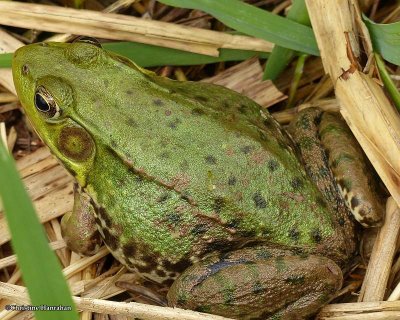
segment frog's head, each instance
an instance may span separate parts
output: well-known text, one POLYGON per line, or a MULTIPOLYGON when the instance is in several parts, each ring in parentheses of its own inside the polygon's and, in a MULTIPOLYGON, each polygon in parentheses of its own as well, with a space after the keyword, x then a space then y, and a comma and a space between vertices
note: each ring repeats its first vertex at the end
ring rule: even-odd
MULTIPOLYGON (((100 121, 95 117, 105 117, 96 107, 94 102, 109 99, 111 87, 107 90, 104 82, 112 83, 112 80, 100 79, 103 74, 110 73, 128 62, 117 56, 102 49, 96 41, 84 39, 71 43, 38 43, 22 47, 15 52, 12 65, 14 82, 17 92, 26 114, 38 134, 51 151, 76 178, 81 185, 85 185, 86 177, 94 160, 101 130, 105 130, 104 126, 98 128, 94 125, 100 121)), ((143 76, 142 70, 131 63, 130 70, 137 73, 137 77, 143 76)))
POLYGON ((94 45, 79 43, 70 44, 58 43, 40 43, 22 47, 15 52, 12 65, 14 82, 16 90, 26 114, 37 133, 52 152, 77 179, 81 184, 85 184, 86 173, 93 160, 95 152, 95 144, 92 137, 76 120, 72 114, 76 103, 76 97, 73 82, 71 83, 69 75, 75 69, 74 64, 78 63, 90 65, 91 62, 102 59, 102 50, 94 45))

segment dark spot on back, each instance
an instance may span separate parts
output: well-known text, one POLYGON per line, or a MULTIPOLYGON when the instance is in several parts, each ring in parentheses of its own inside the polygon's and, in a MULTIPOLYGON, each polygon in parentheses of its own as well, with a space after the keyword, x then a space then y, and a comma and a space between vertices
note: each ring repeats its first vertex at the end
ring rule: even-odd
POLYGON ((238 109, 238 111, 242 114, 246 114, 248 109, 248 107, 246 105, 242 104, 241 104, 238 109))
POLYGON ((204 110, 203 110, 200 108, 194 108, 191 112, 191 114, 196 115, 203 115, 205 113, 204 110))
POLYGON ((125 90, 126 94, 130 95, 134 93, 133 92, 132 90, 126 90, 126 92, 125 90))
POLYGON ((268 168, 271 172, 274 172, 277 168, 278 170, 279 164, 275 159, 274 161, 274 159, 270 159, 267 164, 268 168))
POLYGON ((342 217, 341 216, 338 220, 338 222, 340 226, 344 226, 345 222, 344 218, 342 217))
POLYGON ((247 154, 251 152, 253 148, 252 146, 244 146, 239 149, 245 154, 247 154))
POLYGON ((231 105, 229 102, 225 101, 224 100, 223 104, 222 104, 225 109, 229 109, 231 105))
POLYGON ((253 196, 253 200, 254 202, 256 207, 261 209, 266 207, 266 203, 267 204, 265 199, 261 194, 260 192, 256 192, 253 196))
POLYGON ((111 140, 110 145, 111 143, 111 145, 114 149, 118 147, 116 146, 118 146, 116 141, 115 140, 111 140))
POLYGON ((217 159, 213 156, 211 155, 209 155, 205 157, 207 163, 210 164, 215 164, 217 163, 217 159))
POLYGON ((236 177, 232 176, 230 176, 228 180, 228 185, 232 185, 231 186, 235 185, 237 181, 236 177))
POLYGON ((291 185, 294 190, 298 190, 302 188, 304 184, 303 179, 299 177, 296 177, 292 179, 291 184, 291 185))
POLYGON ((322 239, 322 237, 321 233, 319 229, 314 229, 311 233, 311 237, 314 242, 316 243, 320 243, 322 239))
POLYGON ((168 159, 170 156, 168 152, 162 152, 160 155, 160 157, 164 159, 168 159))
POLYGON ((214 209, 216 213, 220 213, 222 210, 224 206, 225 202, 223 198, 221 197, 216 197, 214 200, 213 209, 214 209))
POLYGON ((193 200, 193 199, 187 191, 186 191, 182 193, 180 197, 182 199, 189 202, 193 200))
POLYGON ((153 104, 157 106, 163 106, 164 104, 164 102, 160 99, 155 99, 154 101, 153 99, 153 104))
POLYGON ((201 102, 207 102, 208 100, 208 98, 204 96, 198 96, 200 95, 196 96, 195 95, 195 99, 201 102))
POLYGON ((240 220, 236 219, 233 219, 231 220, 225 225, 229 228, 233 228, 235 229, 239 227, 240 225, 240 220))
POLYGON ((243 238, 252 238, 256 237, 256 231, 254 230, 242 230, 241 229, 240 234, 243 238))
POLYGON ((208 228, 208 225, 206 224, 196 224, 190 232, 194 235, 197 236, 201 235, 207 232, 208 228))
POLYGON ((167 218, 168 223, 175 225, 179 224, 181 222, 181 218, 180 215, 179 215, 175 213, 170 213, 166 215, 166 220, 167 218))
POLYGON ((159 197, 158 197, 156 201, 159 202, 163 202, 167 200, 170 196, 170 195, 169 193, 165 193, 163 194, 159 197))
POLYGON ((167 123, 169 124, 167 124, 169 128, 174 129, 176 129, 179 123, 180 125, 181 121, 179 118, 177 118, 174 120, 167 123))
POLYGON ((289 238, 292 239, 292 240, 297 242, 299 240, 300 234, 299 230, 297 228, 293 228, 289 230, 289 238))
POLYGON ((221 239, 217 239, 210 243, 209 243, 205 249, 206 254, 207 253, 212 252, 222 251, 226 250, 226 249, 229 244, 229 240, 221 239))
POLYGON ((321 207, 325 208, 327 207, 327 203, 326 202, 322 197, 318 196, 316 198, 316 203, 321 207))
POLYGON ((128 117, 125 122, 126 122, 127 125, 131 127, 138 127, 138 126, 137 122, 133 119, 134 118, 128 117))

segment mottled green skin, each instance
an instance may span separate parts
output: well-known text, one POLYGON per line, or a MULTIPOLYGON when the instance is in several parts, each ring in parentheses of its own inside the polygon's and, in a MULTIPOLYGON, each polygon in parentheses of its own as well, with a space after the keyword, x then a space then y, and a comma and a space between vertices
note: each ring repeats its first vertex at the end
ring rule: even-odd
MULTIPOLYGON (((354 243, 347 240, 321 194, 308 177, 293 151, 289 140, 269 114, 261 114, 259 106, 251 100, 225 88, 205 83, 179 82, 160 77, 102 49, 90 44, 77 42, 72 44, 51 43, 28 45, 16 51, 13 62, 14 81, 25 112, 40 136, 55 155, 77 180, 96 213, 95 218, 101 234, 114 256, 129 268, 157 282, 171 284, 178 274, 208 254, 229 251, 256 243, 264 243, 273 248, 288 249, 295 255, 315 254, 328 257, 341 266, 354 252, 354 243), (34 103, 35 90, 40 86, 45 87, 62 111, 50 120, 36 109, 34 103)), ((313 289, 312 283, 307 283, 308 291, 313 289)))

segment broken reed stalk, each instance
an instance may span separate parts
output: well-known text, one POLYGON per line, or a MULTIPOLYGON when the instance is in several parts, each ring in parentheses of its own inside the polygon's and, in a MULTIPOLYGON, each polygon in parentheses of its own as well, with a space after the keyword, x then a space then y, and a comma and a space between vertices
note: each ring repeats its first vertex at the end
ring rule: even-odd
POLYGON ((36 4, 2 1, 0 7, 1 24, 25 28, 34 28, 39 30, 55 32, 63 32, 67 30, 71 33, 108 39, 132 41, 166 47, 213 56, 219 56, 218 48, 227 48, 271 52, 273 45, 264 40, 251 37, 226 33, 153 20, 148 20, 125 15, 99 12, 88 10, 81 10, 36 4))
POLYGON ((394 256, 396 252, 397 239, 400 232, 400 209, 394 200, 390 197, 387 202, 385 222, 379 231, 376 239, 374 245, 369 262, 367 272, 365 276, 358 301, 372 302, 373 301, 380 301, 384 299, 387 288, 386 287, 389 277, 394 256))
MULTIPOLYGON (((355 1, 347 0, 328 1, 322 0, 306 0, 307 7, 320 51, 325 71, 329 74, 334 84, 336 96, 340 102, 341 107, 340 111, 365 152, 397 204, 400 205, 400 119, 396 111, 390 103, 382 89, 373 79, 359 70, 357 59, 360 51, 358 40, 360 36, 355 26, 361 22, 355 19, 353 13, 358 11, 355 1)), ((369 36, 363 32, 363 37, 369 36)))
POLYGON ((400 301, 382 301, 378 302, 366 302, 352 303, 334 304, 330 304, 323 308, 321 312, 318 315, 316 319, 321 320, 389 320, 398 319, 400 312, 400 301))
MULTIPOLYGON (((124 315, 128 317, 134 317, 146 320, 201 320, 229 320, 229 318, 187 310, 177 308, 163 307, 131 302, 130 303, 109 301, 97 299, 74 297, 74 301, 78 309, 82 311, 89 311, 99 313, 114 315, 124 315)), ((0 297, 8 299, 19 305, 29 305, 30 303, 26 288, 16 285, 0 282, 0 297)))
MULTIPOLYGON (((368 33, 359 16, 359 10, 355 1, 347 0, 328 1, 324 0, 306 0, 307 6, 320 51, 325 71, 329 74, 334 84, 336 96, 340 103, 340 111, 384 183, 393 197, 389 200, 388 207, 387 221, 385 227, 381 230, 374 246, 374 253, 368 266, 366 277, 363 284, 361 299, 368 300, 383 300, 397 240, 400 221, 400 211, 396 210, 400 202, 400 119, 397 113, 385 95, 382 88, 369 76, 361 72, 358 58, 360 54, 359 39, 362 38, 366 51, 370 52, 370 41, 368 33)), ((340 319, 360 319, 359 315, 355 317, 351 315, 344 316, 340 314, 340 319)), ((384 319, 382 314, 373 314, 370 319, 384 319)), ((320 315, 332 310, 330 305, 322 310, 320 315)), ((321 320, 329 318, 320 316, 321 320)), ((363 313, 362 319, 367 319, 363 313)), ((328 319, 336 319, 334 316, 328 319)))

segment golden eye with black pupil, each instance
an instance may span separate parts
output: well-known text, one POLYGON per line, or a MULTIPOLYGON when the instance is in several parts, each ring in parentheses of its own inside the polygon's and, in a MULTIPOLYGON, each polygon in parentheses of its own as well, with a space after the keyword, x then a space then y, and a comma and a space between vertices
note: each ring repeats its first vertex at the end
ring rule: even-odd
POLYGON ((56 102, 51 95, 43 86, 39 86, 36 90, 34 98, 34 101, 36 109, 46 116, 48 118, 58 118, 60 115, 61 111, 58 106, 56 102))
POLYGON ((78 42, 91 44, 96 46, 100 48, 102 48, 101 44, 100 43, 96 38, 84 36, 82 36, 77 38, 72 42, 74 43, 78 42))

